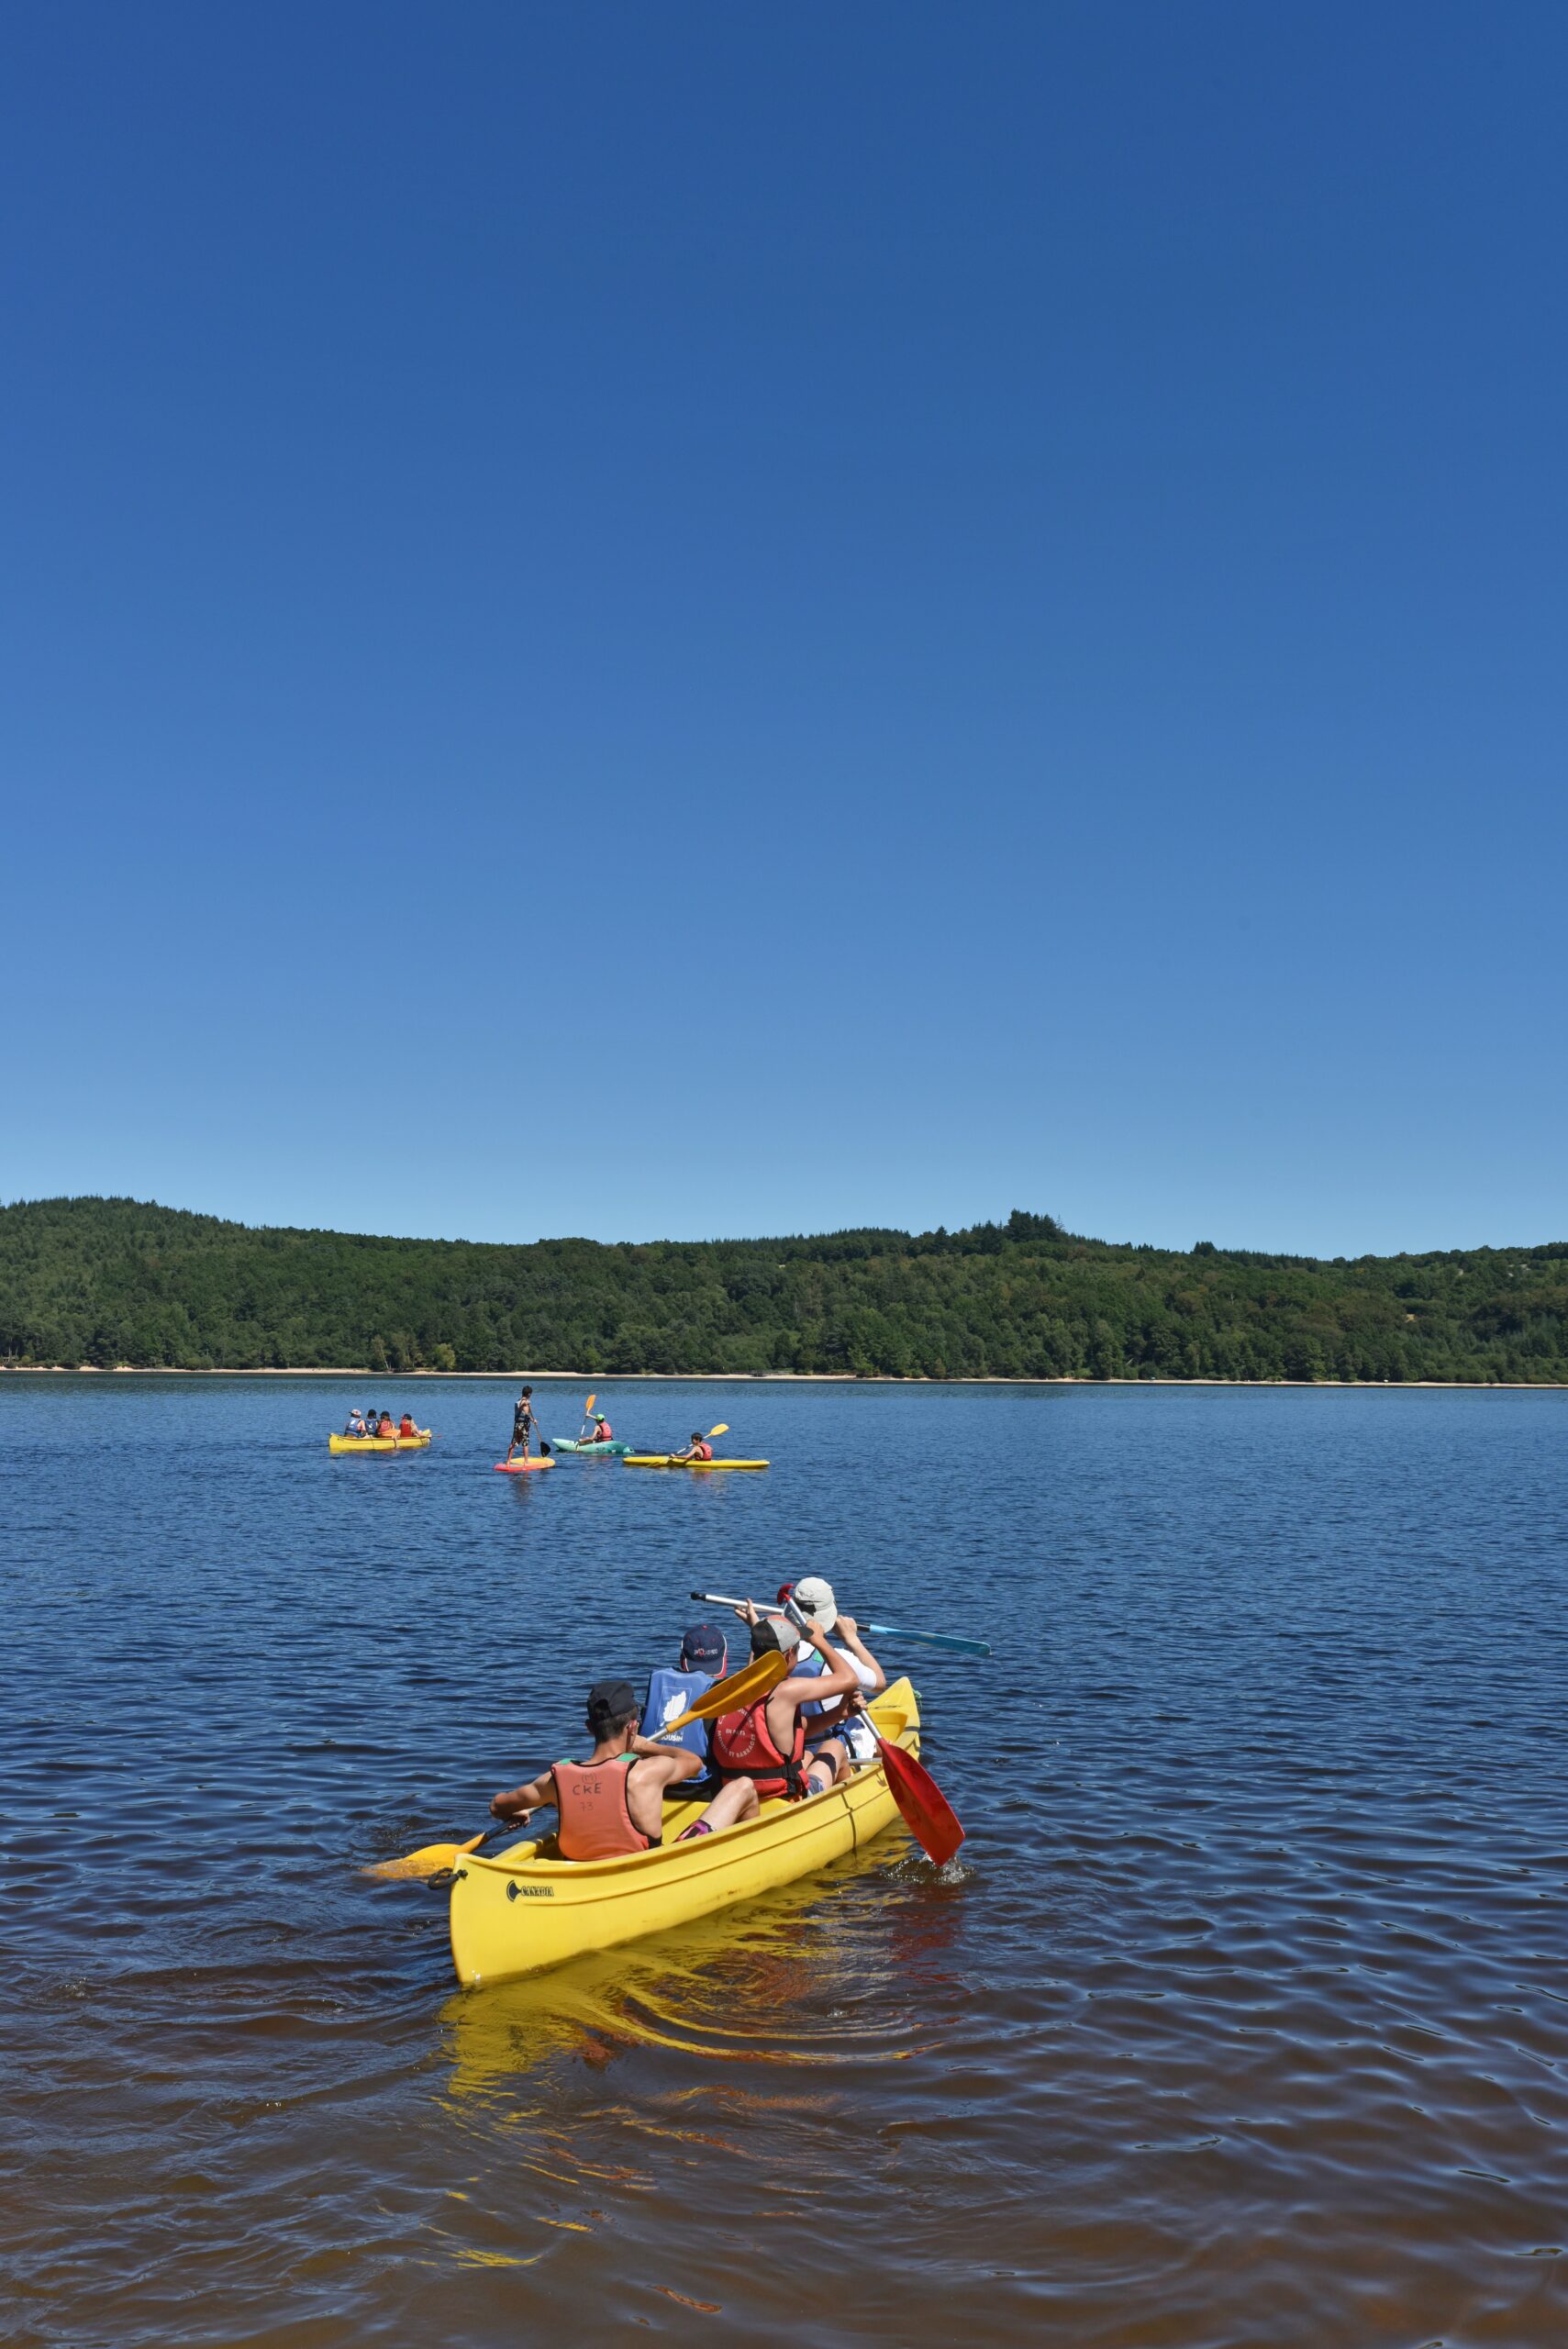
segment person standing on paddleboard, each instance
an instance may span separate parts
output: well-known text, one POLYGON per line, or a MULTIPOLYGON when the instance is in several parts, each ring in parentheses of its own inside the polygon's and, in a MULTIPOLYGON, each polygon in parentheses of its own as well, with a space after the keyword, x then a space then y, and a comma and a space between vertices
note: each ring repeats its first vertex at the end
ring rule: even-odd
POLYGON ((525 1384, 515 1408, 513 1431, 506 1459, 509 1464, 517 1449, 521 1445, 524 1458, 528 1458, 535 1424, 532 1401, 532 1386, 525 1384))

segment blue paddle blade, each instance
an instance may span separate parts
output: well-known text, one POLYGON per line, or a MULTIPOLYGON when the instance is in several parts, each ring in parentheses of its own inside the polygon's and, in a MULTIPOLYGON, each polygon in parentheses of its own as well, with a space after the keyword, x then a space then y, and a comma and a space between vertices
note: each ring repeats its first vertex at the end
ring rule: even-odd
POLYGON ((978 1657, 990 1657, 992 1651, 988 1644, 981 1641, 924 1631, 906 1630, 880 1623, 867 1623, 862 1627, 867 1637, 888 1637, 911 1640, 953 1653, 978 1657))

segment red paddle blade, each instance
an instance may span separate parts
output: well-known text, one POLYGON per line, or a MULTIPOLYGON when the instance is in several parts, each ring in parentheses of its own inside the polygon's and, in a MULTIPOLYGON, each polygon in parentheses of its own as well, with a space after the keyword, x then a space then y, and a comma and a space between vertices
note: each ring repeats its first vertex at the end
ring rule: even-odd
POLYGON ((923 1765, 902 1749, 879 1738, 878 1742, 890 1791, 905 1821, 934 1864, 943 1865, 956 1854, 965 1833, 951 1808, 923 1765))

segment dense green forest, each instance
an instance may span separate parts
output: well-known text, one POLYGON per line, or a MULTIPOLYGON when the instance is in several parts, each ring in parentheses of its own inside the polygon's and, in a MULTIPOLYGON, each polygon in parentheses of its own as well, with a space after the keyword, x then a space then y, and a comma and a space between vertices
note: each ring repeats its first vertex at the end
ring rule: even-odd
POLYGON ((510 1246, 254 1228, 123 1199, 71 1198, 0 1207, 0 1360, 11 1364, 214 1367, 362 1366, 378 1371, 571 1369, 585 1372, 833 1373, 927 1376, 1568 1381, 1568 1244, 1327 1262, 1197 1245, 1188 1254, 1073 1237, 1049 1217, 1024 1213, 952 1232, 852 1231, 784 1240, 605 1245, 575 1239, 510 1246))

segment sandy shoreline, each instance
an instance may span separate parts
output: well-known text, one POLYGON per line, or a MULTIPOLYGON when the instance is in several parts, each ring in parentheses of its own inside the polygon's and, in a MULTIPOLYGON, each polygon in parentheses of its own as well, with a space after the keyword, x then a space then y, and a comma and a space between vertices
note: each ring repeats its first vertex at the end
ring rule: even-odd
POLYGON ((773 1373, 621 1373, 531 1369, 478 1373, 421 1369, 410 1372, 373 1371, 362 1366, 290 1368, 267 1367, 189 1369, 168 1365, 26 1364, 0 1363, 0 1375, 53 1375, 358 1379, 390 1385, 403 1380, 464 1380, 506 1385, 539 1382, 617 1386, 639 1382, 740 1384, 776 1383, 870 1385, 1101 1386, 1373 1391, 1568 1392, 1568 1382, 1259 1380, 1237 1381, 1206 1377, 1184 1378, 958 1376, 945 1379, 885 1375, 773 1373))

